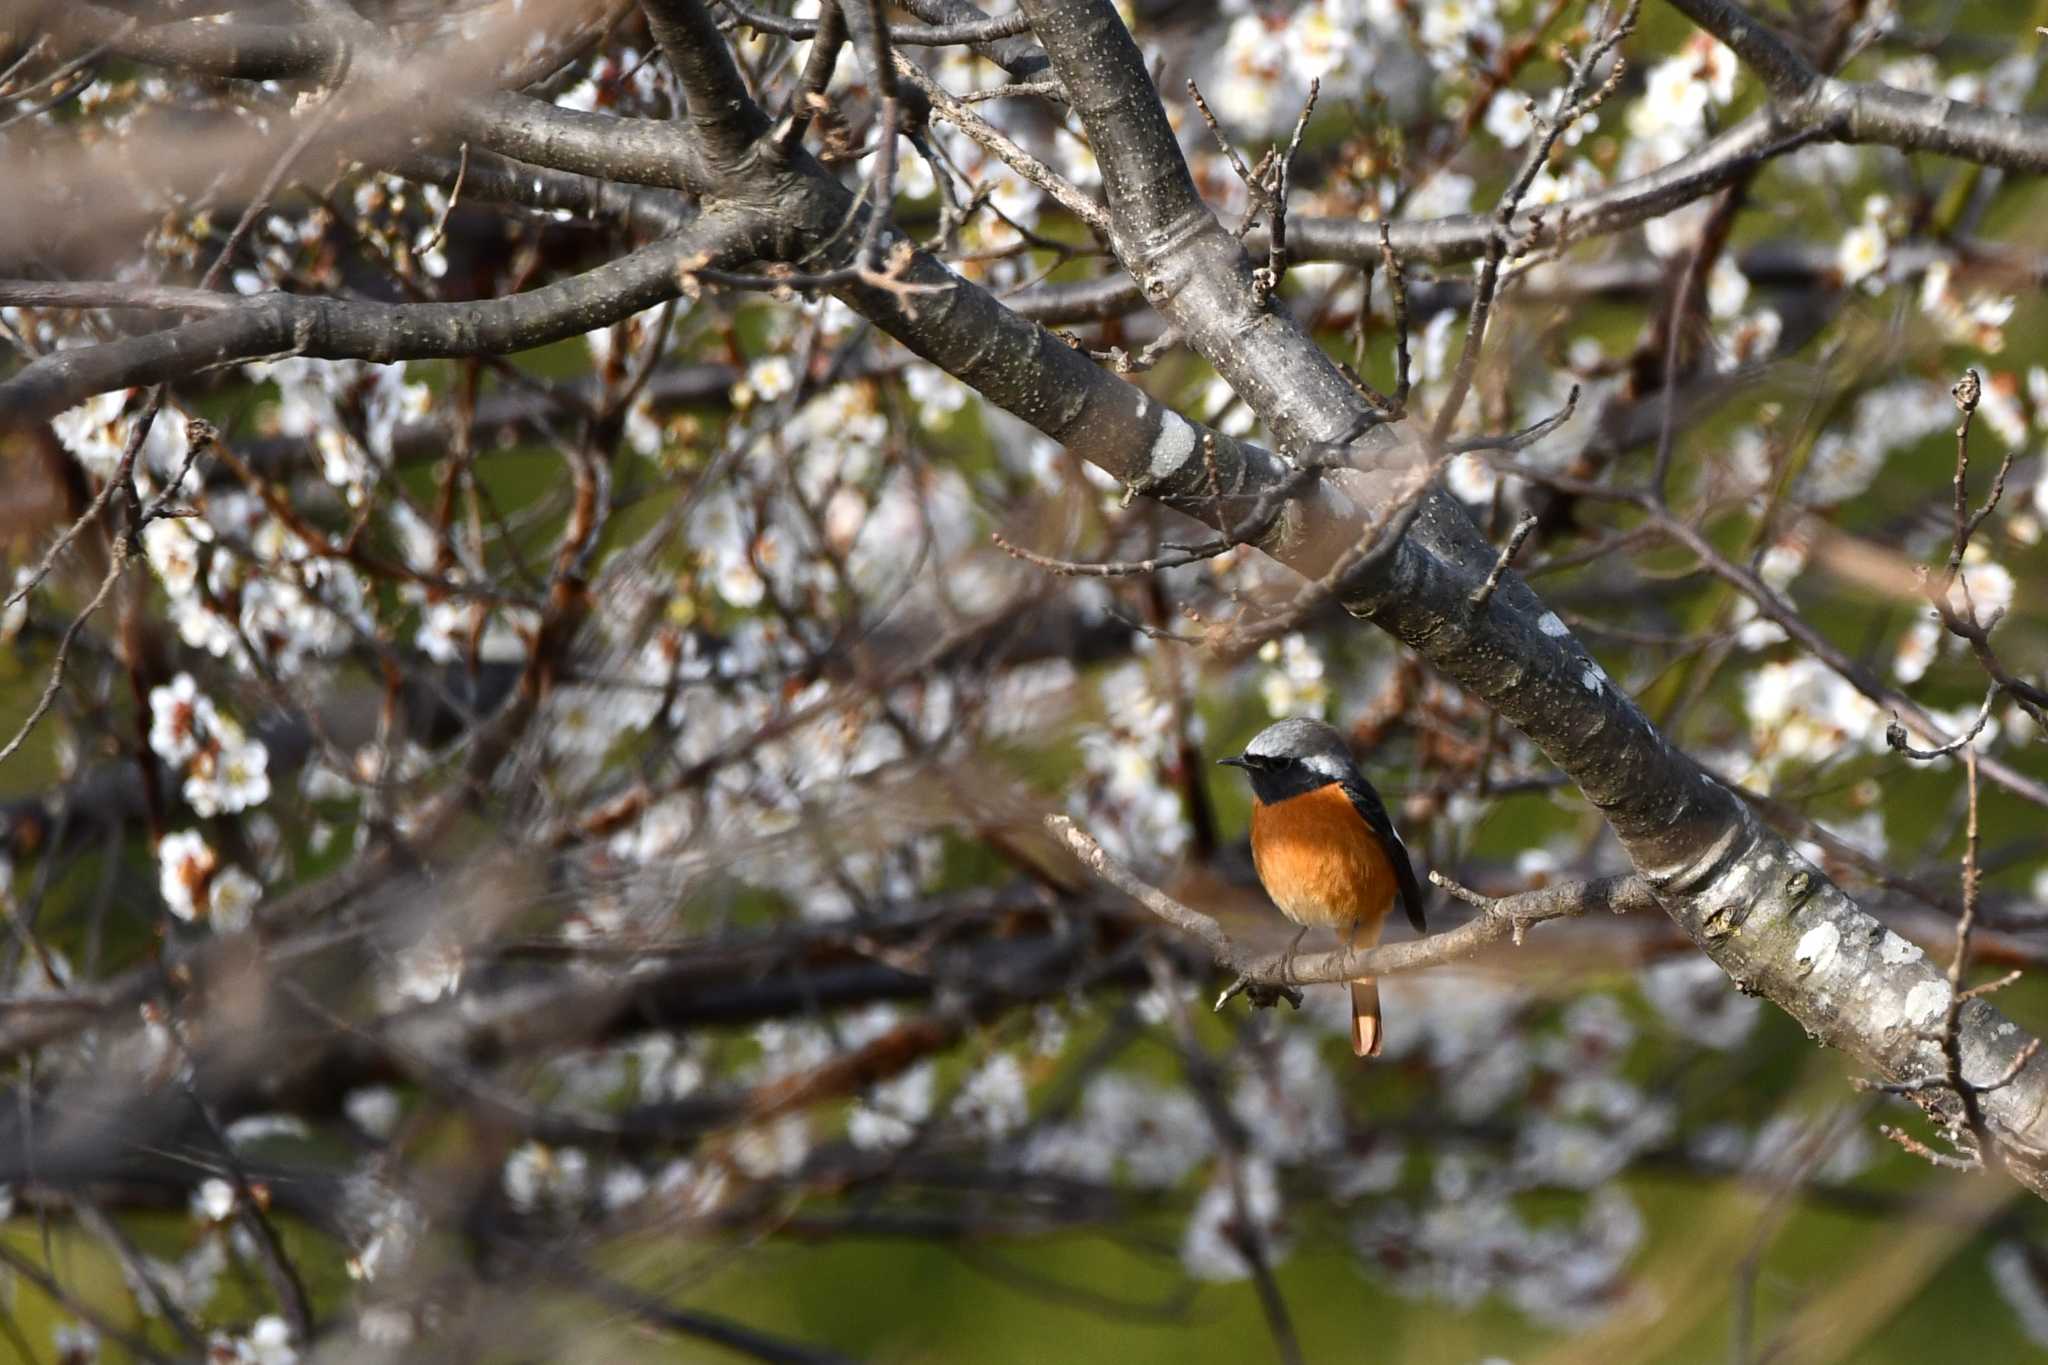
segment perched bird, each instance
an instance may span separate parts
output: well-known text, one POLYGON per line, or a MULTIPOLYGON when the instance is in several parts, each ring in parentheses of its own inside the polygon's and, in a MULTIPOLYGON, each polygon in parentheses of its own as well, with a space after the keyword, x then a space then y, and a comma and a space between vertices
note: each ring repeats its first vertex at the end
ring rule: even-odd
MULTIPOLYGON (((1247 771, 1254 793, 1250 840, 1259 880, 1280 910, 1303 928, 1329 927, 1354 948, 1375 946, 1396 893, 1417 932, 1424 930, 1423 899, 1407 853, 1376 791, 1359 771, 1340 732, 1319 721, 1298 718, 1279 721, 1256 735, 1241 755, 1218 761, 1247 771)), ((1378 1055, 1381 1049, 1381 1011, 1376 981, 1368 976, 1351 983, 1354 1051, 1361 1057, 1378 1055)))

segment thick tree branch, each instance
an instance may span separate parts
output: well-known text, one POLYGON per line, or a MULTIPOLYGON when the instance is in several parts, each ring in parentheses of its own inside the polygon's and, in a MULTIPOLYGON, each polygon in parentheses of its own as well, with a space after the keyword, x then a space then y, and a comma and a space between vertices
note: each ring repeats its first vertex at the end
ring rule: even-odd
MULTIPOLYGON (((1896 1078, 1925 1075, 1942 1062, 1925 1029, 1946 1011, 1950 989, 1943 973, 1871 918, 1658 731, 1518 575, 1505 573, 1483 612, 1469 602, 1494 566, 1495 555, 1458 505, 1439 493, 1426 502, 1398 553, 1377 557, 1343 594, 1346 609, 1379 623, 1527 733, 1605 814, 1638 870, 1674 918, 1740 986, 1773 999, 1815 1034, 1896 1078)), ((1105 0, 1032 0, 1026 9, 1097 145, 1120 252, 1150 298, 1284 440, 1339 441, 1371 416, 1328 359, 1289 323, 1251 307, 1251 264, 1195 199, 1163 116, 1130 112, 1130 83, 1148 81, 1140 55, 1105 0), (1130 128, 1096 130, 1106 110, 1131 119, 1130 128)), ((1986 1100, 1988 1121, 2023 1148, 2048 1148, 2048 1067, 2032 1061, 1986 1100)), ((2029 1040, 1981 999, 1964 1009, 1960 1049, 1972 1080, 2002 1076, 2029 1040)), ((1382 505, 1404 458, 1390 432, 1367 431, 1378 467, 1326 474, 1357 507, 1382 505)), ((1330 560, 1305 547, 1341 545, 1357 514, 1317 527, 1328 501, 1304 509, 1300 533, 1271 548, 1288 564, 1319 573, 1330 560)), ((2017 1160, 2012 1167, 2036 1191, 2048 1191, 2048 1175, 2017 1160)))
POLYGON ((695 0, 641 0, 651 30, 682 87, 689 119, 699 135, 706 156, 723 172, 737 167, 770 124, 750 95, 729 48, 704 7, 695 0))
POLYGON ((2048 120, 1901 90, 1874 82, 1848 82, 1823 75, 1773 31, 1730 0, 1668 0, 1671 5, 1733 49, 1773 95, 1773 112, 1789 127, 1843 142, 1888 145, 1902 150, 1934 152, 1985 165, 2017 170, 2048 171, 2048 120))
POLYGON ((286 356, 381 361, 509 353, 577 336, 682 295, 692 271, 750 259, 756 252, 754 227, 737 215, 706 215, 685 230, 586 273, 514 296, 461 303, 383 304, 284 294, 259 295, 180 327, 45 355, 0 383, 0 419, 38 421, 96 394, 118 388, 174 381, 226 364, 286 356))

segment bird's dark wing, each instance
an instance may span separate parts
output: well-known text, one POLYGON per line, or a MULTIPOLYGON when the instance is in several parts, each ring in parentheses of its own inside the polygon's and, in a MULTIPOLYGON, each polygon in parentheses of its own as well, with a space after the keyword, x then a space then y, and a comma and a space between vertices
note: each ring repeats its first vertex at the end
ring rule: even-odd
POLYGON ((1415 877, 1409 854, 1394 829, 1385 807, 1372 787, 1362 779, 1341 782, 1342 788, 1356 810, 1376 836, 1394 869, 1405 914, 1418 933, 1425 932, 1424 898, 1415 877))

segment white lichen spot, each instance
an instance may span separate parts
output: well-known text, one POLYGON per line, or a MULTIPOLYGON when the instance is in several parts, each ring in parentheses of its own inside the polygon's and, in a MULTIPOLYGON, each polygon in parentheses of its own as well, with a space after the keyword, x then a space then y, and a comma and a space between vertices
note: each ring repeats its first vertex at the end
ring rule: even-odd
POLYGON ((1150 473, 1155 478, 1162 478, 1170 475, 1182 465, 1195 448, 1197 440, 1194 427, 1176 413, 1168 411, 1162 413, 1160 428, 1151 448, 1150 473))
POLYGON ((1601 676, 1597 667, 1588 667, 1583 673, 1580 681, 1583 687, 1590 692, 1597 693, 1601 690, 1601 676))
POLYGON ((1949 1002, 1950 988, 1945 981, 1924 981, 1913 987, 1906 997, 1903 1008, 1905 1022, 1910 1028, 1924 1028, 1936 1022, 1944 1016, 1949 1002))
POLYGON ((1839 930, 1833 923, 1822 923, 1807 931, 1800 940, 1795 951, 1795 960, 1804 975, 1827 971, 1833 964, 1837 956, 1840 940, 1839 930))
POLYGON ((2001 1022, 1995 1031, 1995 1036, 2002 1038, 2010 1036, 2018 1032, 2018 1026, 2012 1021, 2006 1020, 2001 1022))
POLYGON ((1554 638, 1562 638, 1568 634, 1568 628, 1555 612, 1546 612, 1537 623, 1539 629, 1544 635, 1554 638))
POLYGON ((1901 966, 1924 957, 1921 949, 1895 933, 1888 930, 1880 944, 1879 951, 1880 962, 1888 966, 1901 966))

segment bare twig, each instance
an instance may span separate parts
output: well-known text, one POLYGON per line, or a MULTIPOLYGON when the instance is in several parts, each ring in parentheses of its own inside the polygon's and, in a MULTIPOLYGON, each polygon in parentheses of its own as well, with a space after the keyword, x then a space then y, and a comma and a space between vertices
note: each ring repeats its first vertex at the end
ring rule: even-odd
POLYGON ((1600 37, 1581 60, 1564 55, 1569 78, 1551 115, 1535 115, 1541 132, 1499 201, 1459 355, 1445 399, 1431 427, 1431 445, 1440 448, 1447 439, 1466 400, 1485 336, 1503 261, 1510 247, 1514 222, 1524 197, 1558 142, 1571 126, 1595 110, 1618 88, 1626 63, 1618 57, 1604 80, 1594 85, 1598 65, 1632 32, 1640 9, 1640 0, 1633 0, 1612 28, 1600 37))
POLYGON ((1963 1075, 1961 1013, 1964 1006, 1963 979, 1968 963, 1979 903, 1980 879, 1979 858, 1979 784, 1975 749, 1964 750, 1967 805, 1965 843, 1961 875, 1962 912, 1957 921, 1954 952, 1947 973, 1950 994, 1940 1041, 1947 1068, 1946 1078, 1961 1107, 1962 1123, 1974 1140, 1981 1160, 1995 1166, 2001 1162, 1998 1146, 1989 1129, 1976 1088, 1963 1075))
POLYGON ((1285 151, 1279 155, 1270 173, 1269 198, 1271 209, 1267 267, 1254 275, 1254 295, 1263 301, 1272 298, 1284 280, 1287 266, 1286 214, 1291 168, 1319 95, 1320 81, 1312 77, 1306 98, 1285 151))
POLYGON ((1986 695, 1975 720, 1965 732, 1949 742, 1930 749, 1919 749, 1912 745, 1907 731, 1894 714, 1886 729, 1886 742, 1891 749, 1913 759, 1925 761, 1948 756, 1971 744, 1983 730, 1989 721, 1993 705, 2003 689, 1995 680, 1987 690, 1986 695))
POLYGON ((1533 513, 1525 513, 1514 529, 1490 572, 1480 586, 1471 593, 1469 599, 1475 610, 1484 610, 1497 588, 1501 577, 1519 552, 1524 542, 1539 522, 1533 513))

